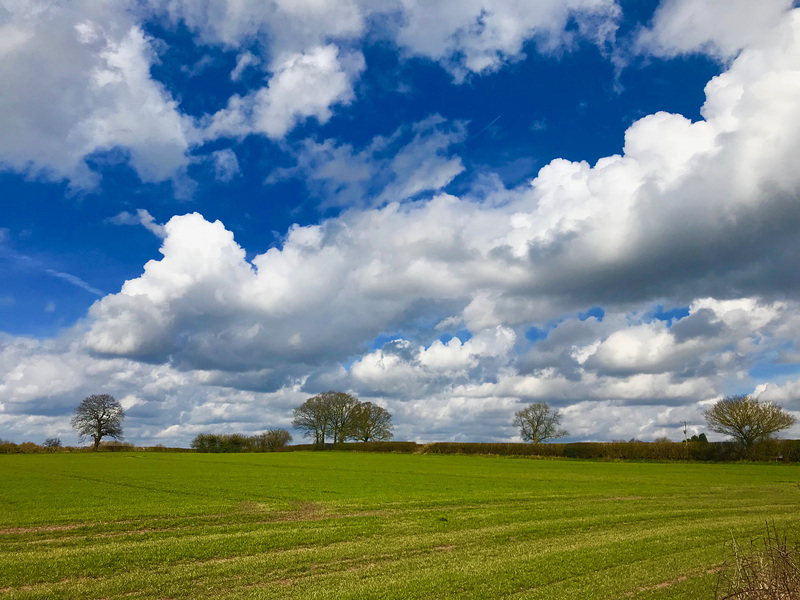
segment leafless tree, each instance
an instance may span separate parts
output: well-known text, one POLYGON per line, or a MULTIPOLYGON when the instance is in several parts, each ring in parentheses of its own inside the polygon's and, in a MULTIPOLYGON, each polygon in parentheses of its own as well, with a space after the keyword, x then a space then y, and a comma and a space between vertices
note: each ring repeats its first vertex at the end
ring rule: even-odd
POLYGON ((310 398, 301 405, 293 410, 293 417, 292 426, 302 431, 306 437, 314 437, 314 446, 324 446, 326 438, 331 428, 331 421, 330 398, 336 392, 327 392, 310 398))
POLYGON ((567 431, 559 428, 561 416, 557 410, 552 411, 546 403, 542 402, 533 404, 515 413, 513 424, 519 428, 522 439, 536 444, 568 435, 567 431))
POLYGON ((352 439, 365 442, 372 441, 387 441, 393 438, 392 431, 393 427, 391 420, 392 415, 383 408, 370 402, 364 402, 358 404, 353 410, 352 420, 349 435, 352 439))
POLYGON ((123 408, 118 401, 108 394, 87 396, 76 408, 71 423, 79 435, 81 440, 91 437, 93 441, 93 450, 97 450, 103 437, 111 437, 117 439, 122 439, 123 435, 122 425, 125 415, 123 408))
POLYGON ((323 446, 328 436, 332 436, 333 444, 340 444, 348 439, 356 438, 354 420, 361 404, 355 397, 343 392, 329 391, 310 398, 300 406, 294 409, 292 425, 304 432, 305 436, 314 438, 314 445, 323 446))
POLYGON ((266 448, 271 451, 285 447, 292 439, 292 435, 285 429, 279 428, 277 429, 270 429, 263 435, 266 448))
POLYGON ((356 407, 360 404, 358 400, 349 394, 341 392, 331 392, 327 393, 330 410, 330 422, 334 445, 342 443, 349 437, 352 437, 352 433, 353 419, 356 407))
POLYGON ((717 402, 710 408, 704 412, 710 430, 730 436, 740 444, 749 456, 754 445, 771 438, 773 434, 791 427, 796 423, 796 418, 777 405, 769 402, 761 402, 757 399, 748 395, 739 395, 727 397, 717 402))

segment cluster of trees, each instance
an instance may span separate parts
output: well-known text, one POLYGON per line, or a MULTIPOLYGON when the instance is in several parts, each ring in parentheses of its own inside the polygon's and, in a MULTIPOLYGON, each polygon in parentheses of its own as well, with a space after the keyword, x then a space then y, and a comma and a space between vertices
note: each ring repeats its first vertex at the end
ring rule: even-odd
POLYGON ((211 434, 205 433, 197 435, 191 442, 191 448, 199 452, 224 453, 247 452, 265 452, 276 451, 286 446, 292 439, 291 434, 285 429, 276 428, 257 435, 249 436, 242 434, 211 434))
MULTIPOLYGON (((330 391, 310 398, 293 411, 293 426, 314 438, 315 446, 323 446, 331 436, 334 444, 340 444, 347 440, 354 440, 363 442, 388 441, 393 437, 390 412, 370 402, 362 402, 347 393, 330 391)), ((71 423, 82 441, 91 437, 93 450, 98 450, 102 439, 109 437, 120 441, 123 436, 122 423, 125 417, 125 411, 119 402, 108 394, 87 396, 76 408, 71 423)), ((285 447, 293 438, 286 429, 271 429, 264 433, 252 436, 241 434, 199 434, 191 443, 192 448, 201 452, 225 452, 272 451, 285 447)), ((50 438, 45 443, 48 448, 58 448, 61 444, 60 439, 50 438)))
POLYGON ((340 444, 348 440, 354 440, 363 442, 378 441, 387 441, 393 438, 390 412, 370 402, 362 402, 350 395, 342 392, 329 391, 308 399, 300 406, 294 409, 292 425, 307 437, 313 438, 314 445, 318 447, 324 446, 327 440, 331 439, 334 445, 340 444))

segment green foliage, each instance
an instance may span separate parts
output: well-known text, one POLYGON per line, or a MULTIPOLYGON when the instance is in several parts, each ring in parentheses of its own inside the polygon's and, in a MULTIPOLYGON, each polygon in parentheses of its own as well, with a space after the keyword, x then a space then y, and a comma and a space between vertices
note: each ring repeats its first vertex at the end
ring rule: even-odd
POLYGON ((288 431, 284 429, 271 429, 264 433, 251 436, 236 433, 232 434, 213 434, 205 433, 197 435, 192 441, 190 445, 193 450, 204 453, 226 453, 259 452, 277 451, 285 447, 292 438, 288 431))
POLYGON ((417 443, 413 442, 391 441, 371 441, 367 442, 351 442, 337 446, 337 450, 357 452, 380 453, 414 453, 418 451, 420 447, 417 443))
POLYGON ((257 450, 257 443, 255 438, 240 434, 199 434, 191 442, 191 448, 198 452, 209 453, 228 453, 251 452, 257 450))
POLYGON ((447 442, 426 444, 419 451, 430 454, 468 454, 510 456, 560 457, 575 459, 631 460, 665 460, 722 462, 744 460, 800 462, 800 440, 768 440, 755 445, 747 455, 738 444, 730 442, 672 442, 667 439, 650 443, 638 441, 626 442, 582 442, 562 444, 480 443, 447 442))
POLYGON ((782 529, 799 523, 794 466, 521 460, 450 455, 285 452, 241 454, 83 453, 0 457, 3 485, 0 489, 0 596, 31 599, 126 598, 220 599, 449 598, 501 598, 606 600, 610 598, 678 600, 711 598, 726 539, 750 540, 770 518, 782 529))

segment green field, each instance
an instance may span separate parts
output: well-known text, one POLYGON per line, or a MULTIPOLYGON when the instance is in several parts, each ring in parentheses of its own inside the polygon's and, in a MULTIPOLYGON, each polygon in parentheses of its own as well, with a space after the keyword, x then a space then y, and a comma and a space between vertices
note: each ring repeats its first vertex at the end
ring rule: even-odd
POLYGON ((800 528, 800 470, 795 465, 636 463, 421 455, 296 452, 234 455, 145 453, 0 455, 0 598, 301 598, 505 598, 530 599, 711 598, 726 541, 760 535, 768 522, 785 531, 800 528))

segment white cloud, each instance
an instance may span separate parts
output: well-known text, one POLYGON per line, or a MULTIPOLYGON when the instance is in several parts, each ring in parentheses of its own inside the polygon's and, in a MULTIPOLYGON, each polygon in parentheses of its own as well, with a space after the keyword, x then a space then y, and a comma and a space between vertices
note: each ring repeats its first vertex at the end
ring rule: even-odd
POLYGON ((676 0, 664 0, 659 6, 654 16, 652 26, 639 32, 636 42, 639 51, 665 57, 696 53, 705 53, 721 60, 728 60, 734 57, 745 47, 761 43, 780 21, 785 13, 793 7, 793 0, 676 0))
POLYGON ((460 403, 511 403, 550 398, 564 406, 581 400, 653 407, 653 434, 663 407, 707 400, 732 386, 748 383, 748 367, 776 352, 796 336, 794 270, 796 196, 800 183, 794 168, 800 111, 794 101, 796 72, 800 62, 800 13, 791 14, 763 48, 747 49, 708 88, 703 122, 691 123, 682 117, 658 113, 636 123, 627 131, 624 155, 602 159, 594 166, 557 159, 543 169, 531 186, 483 191, 481 199, 443 195, 413 203, 350 211, 316 226, 291 228, 283 245, 249 261, 221 223, 209 223, 196 214, 170 220, 161 261, 149 262, 142 277, 127 282, 120 293, 102 299, 92 308, 86 344, 92 351, 153 360, 170 360, 179 367, 232 373, 227 382, 236 387, 237 374, 270 366, 270 378, 309 375, 308 385, 342 386, 390 400, 396 410, 400 398, 421 398, 443 416, 460 403), (560 323, 525 356, 517 357, 526 328, 599 303, 608 309, 605 319, 560 323), (689 316, 667 325, 652 322, 626 307, 665 299, 690 305, 689 316), (430 340, 430 326, 437 323, 464 324, 475 336, 467 342, 430 340), (383 332, 405 330, 409 347, 392 346, 364 353, 364 345, 383 332), (484 331, 514 331, 513 341, 495 353, 476 347, 484 331), (548 346, 551 338, 564 338, 560 347, 548 346), (352 359, 350 372, 336 370, 352 359), (785 300, 771 299, 773 286, 785 300))
MULTIPOLYGON (((173 217, 164 227, 163 258, 149 262, 140 276, 94 304, 86 322, 68 339, 43 343, 9 337, 2 347, 3 414, 62 415, 75 399, 106 385, 122 398, 135 397, 136 433, 143 439, 183 439, 214 422, 252 428, 254 414, 268 405, 270 418, 287 420, 290 407, 314 389, 349 389, 380 401, 397 414, 400 432, 425 439, 511 437, 510 416, 520 403, 543 399, 565 409, 565 423, 577 437, 653 437, 669 430, 681 406, 695 418, 702 404, 736 387, 759 385, 761 395, 789 398, 795 388, 785 382, 776 388, 750 378, 750 367, 798 351, 800 284, 796 278, 800 139, 800 79, 800 11, 793 11, 761 45, 742 50, 726 72, 708 83, 702 122, 660 112, 644 118, 627 130, 623 155, 602 158, 595 165, 558 159, 543 168, 531 185, 513 189, 485 186, 473 196, 440 194, 411 203, 392 202, 368 209, 352 208, 318 225, 290 228, 283 244, 249 260, 228 229, 197 214, 173 217), (689 315, 666 325, 646 317, 657 302, 689 307, 689 315), (598 303, 607 310, 603 319, 570 317, 598 303), (524 334, 532 324, 548 332, 546 338, 530 345, 524 334), (473 338, 434 339, 464 326, 473 338), (378 336, 390 333, 397 341, 369 350, 378 336), (611 427, 611 418, 630 420, 611 427)), ((277 136, 305 118, 325 119, 331 103, 347 100, 353 79, 343 68, 336 47, 329 45, 293 57, 265 88, 275 92, 258 112, 255 96, 248 111, 230 112, 229 135, 241 135, 256 129, 277 136), (287 90, 311 88, 332 75, 334 94, 295 113, 276 100, 287 90)), ((370 177, 371 160, 381 155, 374 141, 366 155, 328 143, 331 158, 313 164, 324 179, 355 183, 370 177)), ((415 135, 410 156, 437 154, 452 137, 415 135)), ((422 191, 448 178, 421 174, 422 191)), ((125 213, 119 220, 144 222, 143 215, 125 213)), ((94 30, 82 29, 80 35, 89 41, 94 30)))
POLYGON ((216 431, 254 433, 272 427, 290 427, 291 409, 308 397, 292 383, 272 393, 241 391, 215 386, 200 372, 182 373, 166 365, 154 365, 123 359, 100 359, 82 352, 79 345, 68 339, 44 341, 4 336, 0 340, 0 422, 5 437, 21 441, 29 440, 41 443, 47 437, 58 436, 67 444, 78 444, 77 437, 69 424, 69 417, 79 402, 89 394, 108 393, 120 400, 127 412, 124 428, 126 439, 139 443, 177 445, 187 446, 193 436, 204 431, 216 431))
POLYGON ((482 0, 448 0, 432 4, 413 0, 399 0, 402 7, 399 20, 401 24, 395 34, 397 43, 411 54, 426 57, 441 63, 459 80, 471 73, 483 73, 495 71, 505 64, 522 58, 524 43, 533 40, 538 50, 545 53, 569 50, 579 38, 589 39, 601 46, 613 40, 620 12, 618 4, 612 0, 541 0, 534 3, 523 4, 509 0, 486 2, 482 0), (577 31, 567 27, 572 19, 577 25, 577 31))
POLYGON ((237 61, 234 69, 230 75, 232 81, 239 81, 244 73, 248 68, 258 66, 260 63, 260 59, 248 51, 243 53, 242 53, 237 57, 237 61))
POLYGON ((0 142, 0 163, 7 168, 55 179, 67 178, 77 187, 92 187, 99 177, 84 162, 87 156, 121 147, 143 181, 164 181, 186 166, 187 134, 192 125, 180 114, 176 103, 162 87, 150 77, 149 69, 155 59, 149 40, 127 11, 125 3, 112 4, 82 1, 66 4, 9 3, 0 21, 2 45, 0 49, 0 78, 4 83, 4 92, 0 97, 0 128, 4 133, 0 142))
POLYGON ((156 222, 154 217, 145 209, 137 209, 135 214, 130 212, 124 211, 106 220, 106 222, 117 225, 140 225, 158 237, 162 239, 166 237, 166 232, 164 226, 156 222))
POLYGON ((273 74, 266 86, 243 97, 236 95, 229 99, 227 107, 215 113, 205 125, 203 135, 208 139, 223 137, 239 137, 254 133, 260 133, 274 139, 282 138, 292 128, 310 118, 314 118, 321 123, 327 122, 332 115, 331 107, 336 104, 347 104, 354 98, 352 87, 353 81, 364 68, 364 61, 360 53, 341 54, 335 45, 313 47, 306 52, 283 55, 276 60, 273 74))
MULTIPOLYGON (((8 90, 0 99, 0 126, 5 134, 0 142, 0 166, 34 176, 70 181, 75 188, 96 188, 100 178, 86 160, 110 151, 119 151, 144 182, 175 181, 177 194, 189 195, 191 186, 185 175, 192 149, 209 139, 262 134, 276 141, 310 118, 326 124, 337 106, 349 104, 355 97, 354 86, 366 66, 359 48, 366 36, 366 23, 383 23, 381 30, 372 33, 395 43, 407 53, 438 61, 458 77, 492 71, 523 57, 523 44, 532 39, 541 51, 554 52, 572 47, 577 38, 591 39, 602 45, 613 37, 620 10, 613 0, 550 0, 521 8, 514 2, 450 1, 432 6, 406 1, 363 2, 340 0, 334 2, 229 0, 215 1, 160 0, 108 3, 80 0, 71 4, 8 3, 0 19, 0 76, 8 90), (157 61, 156 42, 144 34, 144 23, 159 17, 185 24, 201 44, 216 45, 239 54, 230 78, 238 82, 246 69, 260 65, 269 75, 263 88, 229 98, 226 105, 197 123, 185 113, 163 85, 152 78, 150 70, 157 61)), ((461 171, 460 161, 443 159, 433 164, 413 164, 417 175, 395 192, 407 196, 443 185, 461 171)), ((206 54, 185 72, 194 76, 212 63, 206 54)), ((398 155, 397 172, 412 168, 398 155)))
POLYGON ((215 177, 218 181, 225 183, 230 182, 234 177, 240 173, 240 166, 236 155, 230 148, 212 152, 211 157, 214 163, 215 177))
POLYGON ((200 42, 237 49, 256 40, 261 43, 270 59, 283 53, 302 53, 313 46, 322 46, 335 39, 359 39, 364 31, 364 14, 355 1, 347 0, 149 0, 150 9, 168 15, 172 21, 181 21, 198 34, 200 42))
POLYGON ((462 122, 447 126, 442 117, 435 115, 408 127, 401 127, 388 137, 377 136, 364 149, 356 150, 349 144, 337 144, 332 138, 320 143, 307 139, 298 151, 296 167, 276 170, 266 179, 268 184, 292 177, 301 178, 312 193, 319 197, 324 206, 336 205, 349 207, 380 206, 390 202, 401 202, 425 192, 435 192, 445 187, 465 169, 459 156, 451 156, 452 148, 466 139, 466 128, 462 122))
POLYGON ((410 55, 422 56, 441 63, 460 79, 467 74, 493 71, 522 57, 524 43, 533 40, 541 52, 555 52, 571 48, 581 37, 602 46, 613 39, 621 10, 614 0, 540 0, 533 4, 522 5, 510 0, 446 0, 433 3, 421 3, 414 0, 316 0, 292 1, 224 0, 219 2, 179 0, 150 0, 150 6, 177 21, 182 21, 206 43, 238 48, 255 40, 259 41, 270 64, 284 53, 307 53, 309 49, 332 43, 361 41, 365 36, 367 23, 381 24, 382 30, 371 33, 391 40, 410 55))

